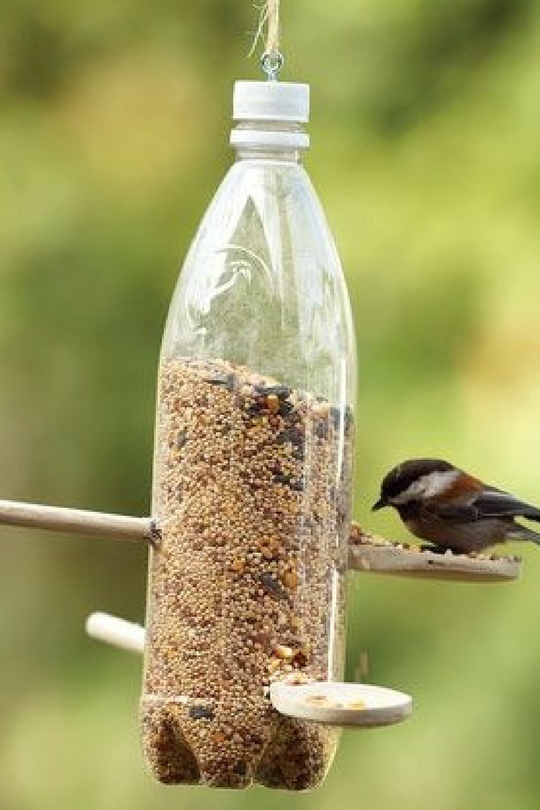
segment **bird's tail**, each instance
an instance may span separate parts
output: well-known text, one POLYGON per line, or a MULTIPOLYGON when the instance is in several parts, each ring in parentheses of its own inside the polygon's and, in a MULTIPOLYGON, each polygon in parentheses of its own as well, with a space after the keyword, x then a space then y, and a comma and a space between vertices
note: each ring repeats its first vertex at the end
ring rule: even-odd
POLYGON ((512 530, 507 534, 508 539, 527 541, 540 545, 540 533, 534 531, 526 527, 516 523, 512 530))

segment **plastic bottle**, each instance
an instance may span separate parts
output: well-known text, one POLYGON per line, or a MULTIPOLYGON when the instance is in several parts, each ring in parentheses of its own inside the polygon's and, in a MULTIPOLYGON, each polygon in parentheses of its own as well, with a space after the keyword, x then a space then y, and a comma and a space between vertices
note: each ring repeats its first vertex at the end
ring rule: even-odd
POLYGON ((310 140, 302 127, 309 115, 309 86, 274 82, 236 82, 232 142, 238 156, 210 204, 186 258, 169 311, 160 360, 154 472, 153 507, 164 534, 150 561, 144 686, 141 707, 143 745, 150 768, 159 781, 237 788, 254 782, 295 791, 314 787, 323 780, 336 749, 338 730, 281 716, 270 704, 267 685, 276 678, 301 682, 343 678, 346 575, 354 433, 355 343, 349 300, 337 251, 320 204, 300 159, 310 140))

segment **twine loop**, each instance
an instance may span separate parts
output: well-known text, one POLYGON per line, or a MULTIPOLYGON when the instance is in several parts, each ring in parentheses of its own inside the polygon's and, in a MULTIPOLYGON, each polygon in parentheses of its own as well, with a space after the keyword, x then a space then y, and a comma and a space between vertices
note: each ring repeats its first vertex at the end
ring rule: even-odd
POLYGON ((263 36, 263 32, 265 32, 265 45, 264 52, 260 61, 262 69, 266 74, 269 81, 276 81, 279 73, 283 66, 284 62, 284 58, 279 48, 280 44, 280 23, 279 18, 280 4, 280 0, 265 0, 264 4, 260 7, 260 15, 258 27, 250 53, 250 57, 255 50, 259 41, 263 36))

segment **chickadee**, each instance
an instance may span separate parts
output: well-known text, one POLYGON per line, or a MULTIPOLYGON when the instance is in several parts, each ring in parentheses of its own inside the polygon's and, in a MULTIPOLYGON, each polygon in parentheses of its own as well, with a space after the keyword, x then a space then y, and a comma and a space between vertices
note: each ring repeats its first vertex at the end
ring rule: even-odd
POLYGON ((485 484, 445 461, 434 459, 414 459, 406 461, 392 469, 383 479, 380 498, 373 507, 372 512, 387 506, 394 507, 407 527, 413 534, 435 546, 435 550, 462 553, 479 552, 493 545, 511 540, 528 540, 540 545, 540 534, 533 531, 515 522, 516 516, 540 522, 540 510, 516 498, 510 494, 485 484))

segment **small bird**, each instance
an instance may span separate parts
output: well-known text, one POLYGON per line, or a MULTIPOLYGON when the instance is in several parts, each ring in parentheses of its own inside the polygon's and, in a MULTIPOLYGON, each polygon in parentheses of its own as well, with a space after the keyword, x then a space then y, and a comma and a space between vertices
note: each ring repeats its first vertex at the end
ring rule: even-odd
POLYGON ((540 522, 540 509, 519 500, 509 493, 488 485, 446 461, 437 459, 412 459, 399 464, 388 473, 382 481, 380 498, 372 508, 372 512, 387 506, 394 507, 410 532, 433 546, 430 550, 444 552, 448 550, 457 553, 480 552, 496 544, 512 540, 527 540, 540 545, 540 534, 514 521, 519 517, 540 522))

